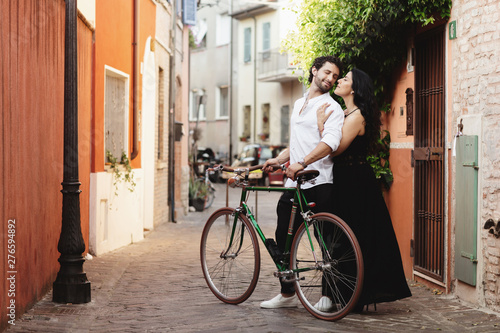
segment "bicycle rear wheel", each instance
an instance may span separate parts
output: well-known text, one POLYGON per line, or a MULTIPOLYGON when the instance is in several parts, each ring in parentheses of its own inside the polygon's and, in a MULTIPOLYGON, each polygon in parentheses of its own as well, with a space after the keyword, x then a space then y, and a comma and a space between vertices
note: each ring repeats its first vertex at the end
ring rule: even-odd
POLYGON ((208 286, 215 296, 225 303, 238 304, 249 298, 256 286, 260 271, 260 254, 258 240, 250 221, 243 215, 239 215, 235 220, 235 210, 231 208, 221 208, 213 213, 208 220, 203 231, 201 241, 200 254, 203 274, 208 286))
POLYGON ((215 198, 215 189, 214 189, 212 184, 209 184, 208 187, 207 193, 207 197, 205 203, 204 209, 208 209, 212 204, 215 198))
POLYGON ((291 266, 295 271, 295 288, 299 299, 306 309, 314 316, 320 319, 332 321, 341 319, 353 309, 361 293, 363 278, 363 261, 360 247, 353 232, 344 221, 332 214, 326 213, 313 214, 310 224, 303 223, 299 228, 293 242, 291 252, 291 266), (331 307, 325 307, 325 303, 317 304, 324 295, 331 300, 331 307))

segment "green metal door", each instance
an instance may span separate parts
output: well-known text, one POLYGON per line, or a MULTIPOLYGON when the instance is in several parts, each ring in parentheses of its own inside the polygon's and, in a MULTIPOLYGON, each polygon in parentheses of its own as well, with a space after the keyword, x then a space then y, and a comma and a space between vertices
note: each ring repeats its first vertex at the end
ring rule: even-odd
POLYGON ((457 138, 456 157, 456 208, 455 249, 455 277, 464 282, 474 286, 476 285, 477 248, 477 203, 478 181, 478 155, 477 151, 478 141, 478 136, 462 136, 457 138))

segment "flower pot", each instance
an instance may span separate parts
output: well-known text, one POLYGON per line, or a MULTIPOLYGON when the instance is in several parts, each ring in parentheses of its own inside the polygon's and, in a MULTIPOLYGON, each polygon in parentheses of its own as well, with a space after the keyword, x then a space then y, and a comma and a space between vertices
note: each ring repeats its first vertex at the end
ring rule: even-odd
POLYGON ((192 199, 192 205, 195 209, 195 210, 200 212, 204 210, 205 204, 205 202, 206 198, 196 198, 192 199))

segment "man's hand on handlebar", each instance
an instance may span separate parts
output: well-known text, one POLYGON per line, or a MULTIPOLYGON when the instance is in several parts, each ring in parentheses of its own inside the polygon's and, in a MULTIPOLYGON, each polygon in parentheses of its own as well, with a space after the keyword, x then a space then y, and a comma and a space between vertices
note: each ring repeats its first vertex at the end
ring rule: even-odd
POLYGON ((263 171, 267 172, 271 172, 275 170, 276 169, 276 165, 279 165, 279 161, 278 158, 270 158, 272 159, 268 159, 264 164, 262 168, 263 171))
POLYGON ((304 170, 304 168, 301 164, 297 163, 293 163, 295 164, 291 164, 286 170, 286 176, 294 181, 296 180, 296 175, 298 171, 300 171, 304 170))

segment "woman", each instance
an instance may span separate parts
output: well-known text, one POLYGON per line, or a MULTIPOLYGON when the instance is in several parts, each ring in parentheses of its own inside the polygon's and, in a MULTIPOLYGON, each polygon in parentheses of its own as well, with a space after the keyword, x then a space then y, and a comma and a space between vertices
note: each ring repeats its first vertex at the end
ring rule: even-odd
MULTIPOLYGON (((335 214, 347 222, 354 232, 359 242, 364 260, 364 270, 365 274, 362 293, 354 311, 362 311, 364 305, 374 303, 387 302, 411 296, 404 274, 400 252, 388 210, 383 198, 380 185, 377 181, 371 167, 366 160, 368 155, 376 152, 376 144, 379 137, 381 124, 380 113, 375 104, 372 81, 367 74, 360 70, 354 69, 343 78, 339 80, 334 93, 343 98, 346 106, 344 125, 342 131, 342 138, 338 150, 332 154, 334 162, 333 172, 334 176, 334 185, 333 206, 335 214)), ((329 116, 325 111, 329 104, 325 104, 318 109, 317 114, 319 131, 322 132, 324 123, 329 116)), ((331 300, 324 296, 316 306, 323 309, 331 307, 331 300)))

